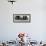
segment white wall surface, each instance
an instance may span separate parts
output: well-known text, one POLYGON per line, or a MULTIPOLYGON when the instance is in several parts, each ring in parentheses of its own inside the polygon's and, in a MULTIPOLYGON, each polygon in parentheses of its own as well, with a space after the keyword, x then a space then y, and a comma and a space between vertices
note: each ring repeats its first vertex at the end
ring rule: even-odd
POLYGON ((46 0, 17 0, 16 3, 13 4, 13 5, 9 2, 6 0, 0 0, 0 40, 12 40, 10 39, 14 40, 17 36, 17 33, 20 32, 25 32, 31 34, 32 39, 40 41, 41 40, 46 40, 46 0), (31 23, 13 23, 13 13, 20 14, 24 13, 22 14, 27 13, 31 14, 31 23))

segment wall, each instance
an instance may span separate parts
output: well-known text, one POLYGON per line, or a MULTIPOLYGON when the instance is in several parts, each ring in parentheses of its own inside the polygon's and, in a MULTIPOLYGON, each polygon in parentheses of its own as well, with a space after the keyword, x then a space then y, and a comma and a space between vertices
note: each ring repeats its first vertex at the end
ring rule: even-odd
POLYGON ((46 33, 46 1, 44 0, 17 0, 16 3, 13 4, 13 5, 9 2, 6 1, 8 0, 0 0, 0 40, 8 40, 15 39, 17 36, 18 32, 25 32, 31 34, 30 38, 31 36, 31 38, 39 41, 42 40, 46 40, 46 35, 45 37, 46 33), (31 23, 13 23, 13 13, 19 14, 23 13, 27 13, 31 14, 31 23))

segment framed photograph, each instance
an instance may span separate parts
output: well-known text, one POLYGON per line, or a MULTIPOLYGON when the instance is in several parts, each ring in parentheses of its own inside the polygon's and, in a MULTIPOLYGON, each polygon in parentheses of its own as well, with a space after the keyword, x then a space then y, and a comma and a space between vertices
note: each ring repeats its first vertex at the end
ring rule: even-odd
POLYGON ((31 14, 13 14, 13 22, 16 23, 30 23, 31 21, 31 14))

